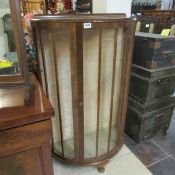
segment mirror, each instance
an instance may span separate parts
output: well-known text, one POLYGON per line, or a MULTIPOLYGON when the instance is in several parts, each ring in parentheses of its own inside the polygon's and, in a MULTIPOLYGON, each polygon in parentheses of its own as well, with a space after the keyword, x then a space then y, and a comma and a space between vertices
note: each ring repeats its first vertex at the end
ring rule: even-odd
POLYGON ((13 28, 12 17, 10 9, 9 1, 0 0, 0 5, 1 3, 0 10, 0 76, 12 75, 16 75, 20 73, 19 66, 18 58, 16 50, 16 46, 14 36, 14 32, 13 28))

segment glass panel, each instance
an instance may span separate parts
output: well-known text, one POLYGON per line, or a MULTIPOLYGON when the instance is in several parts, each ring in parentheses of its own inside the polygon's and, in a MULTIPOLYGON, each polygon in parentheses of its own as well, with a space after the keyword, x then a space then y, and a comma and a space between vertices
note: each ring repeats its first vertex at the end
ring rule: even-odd
POLYGON ((65 157, 74 158, 74 139, 73 120, 72 101, 72 97, 71 76, 71 68, 70 61, 71 43, 71 39, 70 34, 71 34, 70 30, 68 30, 64 28, 63 29, 59 29, 54 33, 53 37, 55 38, 55 53, 57 61, 58 76, 59 84, 59 88, 60 106, 62 123, 63 133, 63 137, 64 153, 65 157), (59 42, 56 41, 59 40, 59 42))
POLYGON ((111 150, 116 147, 117 141, 117 121, 118 117, 119 103, 119 98, 121 87, 121 77, 123 61, 124 47, 124 30, 121 28, 118 29, 117 40, 117 49, 116 60, 115 77, 114 90, 113 101, 113 105, 112 122, 112 128, 111 135, 110 146, 110 150, 111 150))
POLYGON ((96 138, 97 118, 97 104, 98 84, 98 67, 99 47, 99 31, 95 30, 84 30, 83 35, 83 56, 84 82, 84 142, 85 148, 84 153, 85 153, 84 157, 87 158, 92 158, 96 156, 96 138))
POLYGON ((73 124, 72 101, 71 79, 70 58, 70 49, 71 45, 70 32, 69 30, 63 29, 61 28, 56 31, 46 31, 42 32, 42 40, 44 53, 47 77, 47 82, 49 98, 54 107, 56 111, 56 115, 53 121, 54 143, 55 151, 62 154, 62 149, 61 144, 62 146, 61 137, 60 124, 62 125, 63 147, 64 152, 64 156, 68 158, 74 158, 74 139, 73 124), (59 115, 59 111, 60 110, 61 117, 59 115), (59 118, 61 118, 61 123, 59 118), (59 109, 58 108, 59 105, 59 109))
MULTIPOLYGON (((47 76, 46 78, 47 82, 42 82, 42 84, 46 84, 47 87, 48 85, 48 93, 49 99, 55 110, 55 117, 53 118, 52 119, 53 135, 55 150, 60 153, 62 153, 61 145, 59 142, 61 141, 60 128, 59 115, 58 106, 57 89, 56 80, 56 76, 53 55, 53 44, 52 33, 45 30, 42 30, 41 33, 41 43, 43 44, 44 56, 44 61, 41 63, 45 62, 46 72, 47 76)), ((41 69, 43 70, 44 65, 41 69)), ((44 78, 41 80, 44 81, 44 78)), ((43 72, 42 70, 42 74, 44 74, 43 72)))
POLYGON ((108 145, 109 147, 109 151, 116 147, 117 122, 118 104, 120 90, 121 72, 123 60, 123 50, 124 38, 123 29, 116 30, 116 39, 115 36, 115 29, 105 29, 104 31, 103 29, 100 37, 100 31, 96 30, 84 30, 83 37, 83 51, 84 85, 84 135, 85 147, 84 145, 85 153, 85 158, 92 158, 96 157, 96 152, 98 156, 105 155, 108 151, 108 145), (97 131, 97 120, 98 108, 99 110, 99 131, 97 131), (115 74, 113 75, 114 71, 113 70, 114 56, 116 57, 115 74), (100 97, 99 106, 98 105, 98 92, 100 97), (100 79, 100 83, 98 88, 98 78, 100 79), (112 115, 111 113, 111 105, 113 105, 112 115), (98 150, 97 152, 96 145, 98 141, 98 150), (113 95, 112 93, 112 84, 114 89, 113 95), (111 122, 111 131, 110 128, 110 118, 111 122), (112 135, 109 137, 110 130, 112 135), (101 66, 101 71, 99 68, 99 64, 101 66), (112 82, 114 76, 115 76, 114 82, 112 82), (101 74, 98 74, 99 69, 101 74), (100 59, 101 56, 101 62, 99 63, 100 59), (96 139, 98 134, 98 140, 96 139), (101 92, 99 94, 98 90, 101 92), (116 48, 113 47, 116 46, 116 48), (101 51, 101 53, 98 52, 101 51))
POLYGON ((16 52, 16 48, 15 44, 13 27, 11 14, 10 10, 9 1, 0 0, 0 40, 0 76, 9 75, 19 74, 19 68, 18 57, 16 52))
POLYGON ((99 133, 99 149, 98 153, 99 156, 107 153, 108 145, 109 126, 110 116, 111 97, 112 83, 113 66, 114 52, 114 46, 115 30, 113 29, 107 29, 102 31, 102 53, 101 64, 101 72, 100 91, 100 114, 99 119, 100 123, 99 124, 100 128, 99 133))

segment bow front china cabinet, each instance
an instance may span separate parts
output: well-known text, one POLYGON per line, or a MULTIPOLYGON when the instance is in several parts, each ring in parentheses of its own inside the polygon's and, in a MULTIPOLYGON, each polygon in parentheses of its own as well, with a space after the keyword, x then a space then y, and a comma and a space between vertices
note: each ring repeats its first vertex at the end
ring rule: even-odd
POLYGON ((95 14, 93 15, 69 15, 47 16, 35 16, 32 21, 33 34, 35 38, 36 43, 38 64, 40 72, 38 76, 44 90, 55 109, 56 114, 53 120, 54 148, 54 154, 61 160, 67 163, 82 165, 92 165, 97 167, 100 172, 104 171, 104 167, 111 157, 115 156, 123 144, 123 139, 124 127, 128 93, 128 89, 132 56, 133 44, 133 38, 135 22, 130 19, 126 18, 124 14, 95 14))

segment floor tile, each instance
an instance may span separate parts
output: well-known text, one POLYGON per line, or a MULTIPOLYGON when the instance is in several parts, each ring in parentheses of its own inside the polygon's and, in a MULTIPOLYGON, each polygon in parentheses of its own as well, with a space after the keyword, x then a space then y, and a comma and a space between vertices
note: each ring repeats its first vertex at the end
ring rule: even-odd
POLYGON ((162 134, 158 134, 157 136, 152 139, 153 142, 158 145, 167 152, 175 158, 175 119, 172 119, 170 127, 168 130, 166 135, 162 134))
POLYGON ((127 135, 125 133, 125 141, 126 147, 127 145, 129 149, 130 147, 131 146, 138 144, 131 138, 127 135))
POLYGON ((127 154, 131 153, 131 150, 129 149, 128 148, 126 145, 123 145, 123 146, 117 155, 118 156, 113 157, 116 159, 126 155, 127 154))
POLYGON ((173 119, 175 119, 175 114, 173 114, 173 119))
POLYGON ((129 145, 129 149, 143 162, 146 166, 148 166, 167 157, 168 155, 167 153, 160 149, 160 148, 150 141, 147 141, 143 143, 130 146, 129 145))
POLYGON ((83 167, 66 165, 59 162, 58 160, 54 159, 54 169, 55 175, 117 175, 115 174, 124 175, 151 175, 151 172, 137 159, 133 153, 131 153, 129 149, 125 146, 123 146, 123 147, 117 156, 114 157, 109 163, 106 167, 106 169, 105 173, 97 173, 99 172, 95 169, 97 168, 89 167, 83 167))
POLYGON ((168 158, 156 164, 149 167, 150 171, 154 174, 152 175, 175 175, 175 160, 172 159, 172 158, 168 158))
POLYGON ((172 118, 173 117, 174 120, 175 118, 175 110, 174 110, 173 114, 172 118))

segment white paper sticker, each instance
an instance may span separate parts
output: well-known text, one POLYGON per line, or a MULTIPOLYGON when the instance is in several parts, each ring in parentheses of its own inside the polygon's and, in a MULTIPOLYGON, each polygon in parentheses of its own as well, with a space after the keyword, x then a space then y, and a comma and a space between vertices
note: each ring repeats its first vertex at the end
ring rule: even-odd
POLYGON ((90 23, 84 23, 83 26, 84 24, 84 29, 88 29, 92 28, 92 24, 90 23))

